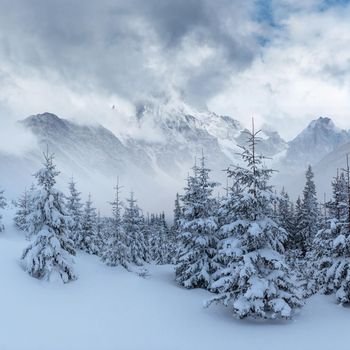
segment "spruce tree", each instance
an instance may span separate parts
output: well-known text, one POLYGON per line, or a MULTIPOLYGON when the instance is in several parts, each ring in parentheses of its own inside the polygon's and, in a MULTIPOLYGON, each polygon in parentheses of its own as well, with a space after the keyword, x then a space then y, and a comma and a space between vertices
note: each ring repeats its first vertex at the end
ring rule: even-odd
POLYGON ((123 229, 125 233, 126 237, 126 243, 128 247, 128 255, 130 258, 130 262, 138 266, 142 266, 145 262, 146 250, 146 246, 144 234, 143 230, 144 226, 144 219, 138 206, 137 201, 133 198, 135 197, 132 191, 130 197, 127 201, 127 205, 124 212, 123 219, 123 229))
POLYGON ((348 216, 349 204, 349 186, 343 174, 336 176, 332 184, 333 194, 333 199, 327 205, 329 212, 325 227, 318 232, 314 240, 314 247, 311 258, 312 260, 312 272, 315 278, 318 289, 325 294, 335 294, 337 301, 341 304, 346 304, 350 303, 350 224, 348 216))
POLYGON ((111 202, 113 217, 108 228, 108 236, 106 245, 106 249, 102 253, 102 261, 111 266, 122 266, 127 269, 129 261, 128 250, 126 244, 126 239, 123 228, 122 215, 122 202, 120 199, 120 192, 121 188, 119 185, 119 178, 117 184, 115 188, 115 198, 113 202, 111 202))
POLYGON ((294 230, 294 225, 293 218, 294 220, 292 209, 292 205, 290 201, 288 193, 286 192, 284 188, 282 188, 280 195, 277 199, 277 219, 279 224, 287 231, 289 237, 293 234, 294 230))
MULTIPOLYGON (((2 189, 0 192, 0 209, 4 209, 6 206, 6 200, 4 196, 4 192, 2 189)), ((0 232, 4 231, 5 228, 3 224, 2 223, 2 216, 0 212, 0 232)))
POLYGON ((19 198, 15 204, 16 204, 17 210, 14 217, 14 222, 16 227, 20 230, 25 231, 23 232, 28 232, 29 227, 28 222, 29 217, 33 210, 33 198, 32 194, 34 193, 34 189, 30 191, 29 192, 26 188, 23 193, 19 198))
POLYGON ((157 259, 158 253, 158 237, 159 239, 157 232, 157 216, 153 214, 151 214, 150 218, 147 219, 147 226, 146 230, 147 244, 149 252, 149 261, 154 263, 157 259))
POLYGON ((302 257, 305 257, 306 253, 311 250, 312 242, 318 230, 319 226, 318 220, 319 216, 318 204, 315 185, 313 180, 314 176, 311 166, 309 166, 306 173, 306 183, 303 192, 302 208, 300 217, 297 219, 299 220, 297 224, 298 230, 296 233, 296 245, 299 250, 302 257))
POLYGON ((211 288, 218 294, 206 303, 220 303, 230 307, 235 317, 242 318, 248 317, 257 318, 291 318, 294 310, 302 305, 300 293, 296 288, 292 273, 284 258, 284 243, 287 238, 287 232, 273 219, 276 196, 268 182, 273 171, 266 168, 263 164, 264 157, 256 154, 257 132, 253 131, 248 133, 249 141, 247 146, 243 146, 241 156, 245 166, 237 166, 232 169, 228 169, 228 175, 233 179, 235 183, 223 209, 228 218, 219 231, 221 237, 218 247, 218 251, 215 260, 223 265, 215 274, 211 288))
POLYGON ((88 199, 85 204, 83 211, 81 236, 79 238, 77 247, 82 250, 90 254, 98 254, 97 237, 97 217, 96 210, 93 206, 92 200, 91 198, 91 194, 89 194, 88 199))
POLYGON ((295 227, 293 235, 290 235, 289 242, 289 248, 294 250, 297 252, 297 256, 300 256, 301 252, 300 251, 300 242, 298 232, 302 230, 302 228, 301 224, 303 220, 303 206, 302 201, 300 196, 296 199, 294 214, 294 218, 293 222, 295 227))
POLYGON ((151 258, 151 261, 157 264, 161 265, 172 262, 172 253, 173 255, 171 238, 166 222, 164 213, 163 213, 159 215, 152 215, 148 226, 149 226, 148 234, 149 236, 149 246, 151 258))
POLYGON ((179 231, 178 230, 180 226, 181 214, 180 197, 178 193, 176 195, 174 211, 174 218, 173 227, 175 231, 179 231))
POLYGON ((204 155, 200 161, 200 166, 195 165, 193 168, 193 175, 188 177, 188 181, 184 195, 180 196, 182 203, 182 212, 178 237, 179 243, 177 255, 178 259, 175 271, 175 277, 178 284, 187 288, 209 288, 211 281, 211 276, 213 272, 213 258, 215 254, 216 246, 216 239, 217 223, 216 214, 217 204, 216 200, 212 195, 213 191, 217 184, 209 180, 210 169, 206 168, 204 155))
POLYGON ((163 211, 160 216, 159 223, 161 240, 160 244, 160 248, 162 252, 161 254, 161 258, 159 261, 160 264, 168 264, 172 263, 173 255, 173 246, 174 244, 171 230, 168 226, 165 218, 165 214, 163 211))
POLYGON ((64 202, 64 195, 59 191, 55 189, 56 178, 59 174, 54 163, 54 157, 47 152, 44 156, 45 159, 43 168, 35 174, 38 184, 38 188, 33 197, 33 211, 29 217, 29 232, 31 239, 31 244, 24 251, 21 258, 21 263, 24 269, 32 276, 39 279, 52 280, 60 279, 65 283, 77 279, 73 267, 73 256, 75 253, 72 242, 69 238, 69 224, 70 219, 66 212, 64 202))
POLYGON ((178 242, 179 230, 182 216, 182 212, 180 204, 180 197, 178 193, 176 195, 175 204, 173 212, 174 217, 173 224, 170 229, 169 232, 168 241, 169 247, 168 245, 169 257, 169 263, 174 264, 176 264, 178 260, 177 254, 179 250, 178 249, 178 242))
POLYGON ((76 184, 73 177, 69 183, 69 195, 66 200, 66 205, 68 214, 71 218, 70 229, 70 235, 75 247, 78 247, 79 240, 82 235, 82 209, 83 205, 81 202, 81 194, 76 188, 76 184))
POLYGON ((345 177, 345 173, 341 172, 340 174, 337 174, 332 183, 332 191, 333 197, 331 201, 325 203, 328 213, 329 218, 334 218, 339 221, 344 222, 348 221, 348 186, 347 181, 345 177))
POLYGON ((101 216, 101 212, 99 211, 97 212, 96 225, 96 235, 95 242, 97 249, 97 250, 96 254, 101 257, 103 253, 103 252, 106 248, 107 241, 109 236, 109 232, 106 229, 106 225, 108 221, 107 218, 101 216))

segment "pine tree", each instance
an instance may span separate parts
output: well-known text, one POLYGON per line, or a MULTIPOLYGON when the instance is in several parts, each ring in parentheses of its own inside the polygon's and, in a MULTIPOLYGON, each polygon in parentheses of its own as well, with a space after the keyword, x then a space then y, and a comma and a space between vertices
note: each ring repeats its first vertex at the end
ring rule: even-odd
POLYGON ((277 220, 280 225, 281 226, 287 231, 288 235, 289 236, 293 234, 294 230, 294 224, 293 219, 294 219, 292 211, 292 205, 290 201, 288 193, 286 192, 284 188, 282 188, 280 195, 277 199, 277 220))
POLYGON ((142 266, 145 262, 146 250, 146 246, 144 234, 143 230, 144 226, 144 219, 137 204, 137 202, 134 198, 133 192, 132 191, 130 197, 127 201, 128 205, 126 206, 123 218, 123 227, 126 237, 126 243, 129 249, 128 255, 130 258, 130 262, 138 266, 142 266))
POLYGON ((346 304, 350 303, 350 224, 348 216, 349 208, 349 197, 350 189, 343 173, 336 177, 332 184, 333 194, 333 198, 327 205, 329 212, 325 227, 318 232, 314 240, 314 247, 311 258, 314 277, 319 290, 326 294, 335 294, 337 301, 342 304, 346 304))
POLYGON ((14 222, 17 228, 27 233, 29 228, 28 219, 33 210, 33 196, 32 196, 35 190, 33 189, 29 191, 26 188, 25 190, 16 203, 17 210, 14 217, 14 222))
POLYGON ((158 253, 158 232, 157 221, 158 219, 156 215, 152 214, 151 214, 146 223, 147 224, 146 231, 147 243, 149 254, 149 261, 154 263, 157 259, 158 253))
POLYGON ((180 204, 180 197, 178 193, 176 195, 174 210, 173 212, 174 216, 173 224, 170 229, 168 233, 168 262, 172 264, 177 264, 178 260, 177 253, 179 252, 178 247, 178 241, 177 239, 179 235, 179 230, 182 217, 182 212, 180 204))
POLYGON ((278 223, 273 220, 274 204, 276 196, 268 182, 273 171, 266 168, 263 164, 264 157, 256 154, 257 132, 253 131, 248 133, 249 139, 248 145, 243 147, 241 155, 246 167, 237 166, 232 169, 228 169, 228 174, 235 182, 223 209, 227 216, 227 220, 220 229, 220 240, 215 260, 222 264, 222 268, 215 273, 211 287, 218 294, 208 301, 208 305, 214 302, 223 304, 231 307, 234 315, 239 318, 251 317, 256 318, 291 318, 294 310, 302 305, 300 292, 294 286, 295 282, 290 269, 284 260, 284 243, 287 237, 287 233, 278 223))
POLYGON ((318 222, 319 212, 318 208, 318 204, 315 185, 313 180, 314 176, 311 166, 309 166, 306 173, 306 182, 305 187, 303 191, 303 195, 302 208, 301 215, 297 224, 298 230, 296 234, 296 243, 302 257, 305 257, 306 253, 311 250, 312 242, 317 232, 319 227, 318 222))
POLYGON ((178 259, 176 267, 176 280, 178 284, 187 288, 209 288, 213 269, 212 258, 215 256, 217 223, 216 217, 217 201, 212 195, 213 191, 217 184, 209 180, 210 169, 205 166, 205 159, 202 155, 200 166, 195 165, 193 168, 193 175, 188 177, 188 183, 185 189, 185 194, 181 196, 182 206, 182 212, 178 238, 179 242, 178 259))
POLYGON ((151 261, 157 264, 161 265, 172 262, 172 253, 173 255, 171 238, 165 219, 165 214, 163 213, 159 215, 151 215, 151 217, 148 226, 149 246, 151 261))
POLYGON ((294 215, 294 220, 293 220, 295 228, 294 230, 294 234, 290 236, 289 243, 290 250, 291 249, 298 251, 298 257, 300 254, 300 249, 298 249, 300 246, 299 236, 298 234, 302 229, 301 222, 302 224, 303 218, 303 206, 302 201, 300 195, 296 201, 294 215))
POLYGON ((81 194, 76 188, 76 184, 73 177, 69 183, 69 195, 66 201, 67 212, 71 218, 70 230, 71 238, 73 242, 75 247, 77 247, 79 240, 82 235, 82 209, 83 205, 81 202, 81 194))
POLYGON ((159 227, 160 225, 160 235, 161 237, 160 248, 162 252, 161 254, 161 258, 159 261, 160 264, 168 264, 172 263, 173 259, 174 252, 173 251, 174 243, 171 230, 168 226, 165 218, 165 214, 163 211, 160 216, 159 227))
POLYGON ((96 243, 97 241, 97 217, 96 210, 93 206, 92 200, 91 198, 91 194, 89 194, 88 199, 85 204, 83 212, 82 221, 82 230, 80 238, 79 238, 77 247, 82 250, 90 254, 98 254, 98 247, 96 243))
POLYGON ((24 251, 22 255, 21 262, 24 269, 32 276, 39 279, 52 280, 60 279, 65 283, 77 279, 73 267, 74 262, 73 257, 75 253, 72 242, 69 238, 69 229, 68 224, 70 219, 65 210, 64 201, 64 195, 55 189, 56 178, 59 174, 54 163, 54 156, 47 153, 45 155, 44 167, 35 174, 38 184, 39 190, 36 191, 33 201, 33 211, 29 216, 30 223, 29 228, 29 233, 32 240, 30 245, 24 251))
POLYGON ((109 236, 107 240, 106 248, 102 254, 102 261, 111 266, 122 266, 127 269, 129 261, 128 250, 126 244, 126 239, 123 228, 122 215, 122 203, 120 199, 120 192, 121 188, 119 185, 119 178, 117 184, 115 188, 115 198, 113 202, 111 202, 113 217, 110 223, 108 230, 109 236))
POLYGON ((107 242, 109 235, 109 234, 106 230, 105 226, 107 221, 106 218, 102 217, 100 211, 97 212, 96 223, 96 231, 95 244, 97 248, 97 250, 96 254, 101 257, 103 253, 103 252, 106 248, 107 242))
POLYGON ((181 214, 180 197, 178 193, 177 192, 176 196, 174 212, 174 220, 173 227, 175 231, 179 231, 178 230, 180 226, 181 216, 181 214))
POLYGON ((327 203, 325 203, 328 212, 329 218, 334 218, 339 221, 346 222, 348 219, 348 187, 344 172, 341 172, 339 176, 339 173, 334 179, 332 183, 332 187, 333 199, 327 203))
MULTIPOLYGON (((0 209, 4 209, 6 206, 6 200, 4 196, 4 191, 2 191, 4 190, 0 191, 0 209)), ((0 213, 0 232, 4 231, 5 228, 3 224, 2 223, 2 216, 0 213)))

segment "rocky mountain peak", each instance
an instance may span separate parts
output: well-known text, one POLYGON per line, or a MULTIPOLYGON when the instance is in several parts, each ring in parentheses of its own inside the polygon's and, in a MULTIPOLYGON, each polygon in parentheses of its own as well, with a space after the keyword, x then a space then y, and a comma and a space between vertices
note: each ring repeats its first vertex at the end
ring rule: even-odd
POLYGON ((308 126, 288 144, 288 148, 286 156, 286 161, 294 166, 298 163, 303 167, 306 164, 314 164, 323 158, 327 154, 331 152, 341 145, 350 141, 350 133, 337 127, 330 117, 320 117, 310 122, 308 126))

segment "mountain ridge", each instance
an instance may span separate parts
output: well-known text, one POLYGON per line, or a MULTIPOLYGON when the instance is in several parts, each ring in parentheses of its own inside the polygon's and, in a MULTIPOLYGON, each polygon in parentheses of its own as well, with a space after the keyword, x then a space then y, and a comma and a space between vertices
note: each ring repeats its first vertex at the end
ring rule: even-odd
MULTIPOLYGON (((162 106, 150 104, 139 109, 133 121, 136 134, 118 132, 118 136, 107 128, 99 124, 87 125, 77 123, 48 112, 30 116, 21 121, 21 125, 32 132, 38 140, 39 149, 33 150, 22 159, 16 158, 11 165, 11 158, 5 158, 13 172, 20 172, 21 166, 32 173, 41 163, 41 149, 48 147, 55 154, 59 169, 62 169, 65 181, 74 174, 78 180, 85 181, 94 188, 104 187, 104 191, 109 193, 117 176, 120 176, 126 187, 131 188, 145 197, 152 191, 156 191, 163 201, 171 203, 175 192, 183 188, 188 171, 192 167, 195 158, 203 152, 207 159, 207 166, 214 170, 213 176, 221 183, 226 183, 225 174, 222 170, 237 162, 238 144, 244 144, 246 130, 239 121, 229 116, 221 116, 209 111, 197 111, 185 105, 166 105, 162 106)), ((349 132, 336 127, 330 118, 322 117, 314 120, 290 142, 283 140, 277 131, 263 128, 261 133, 262 141, 258 150, 273 159, 273 167, 280 171, 280 180, 276 183, 288 187, 290 181, 292 189, 295 181, 303 183, 303 171, 308 164, 316 165, 325 157, 350 140, 349 132), (291 178, 284 176, 291 173, 299 173, 291 178)), ((321 167, 316 167, 316 172, 322 172, 321 167)), ((7 176, 7 182, 11 182, 11 176, 7 176)))

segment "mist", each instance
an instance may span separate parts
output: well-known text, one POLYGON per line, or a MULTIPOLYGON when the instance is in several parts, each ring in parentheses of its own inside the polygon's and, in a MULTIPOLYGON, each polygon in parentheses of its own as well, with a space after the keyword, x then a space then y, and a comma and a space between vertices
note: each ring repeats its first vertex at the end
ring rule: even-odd
POLYGON ((1 125, 0 130, 0 153, 7 155, 20 156, 25 154, 33 150, 38 147, 36 137, 32 133, 21 126, 19 122, 11 118, 4 116, 0 116, 0 121, 1 125))

